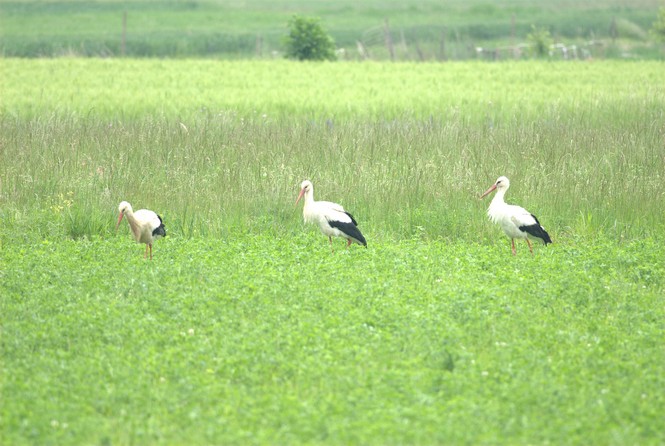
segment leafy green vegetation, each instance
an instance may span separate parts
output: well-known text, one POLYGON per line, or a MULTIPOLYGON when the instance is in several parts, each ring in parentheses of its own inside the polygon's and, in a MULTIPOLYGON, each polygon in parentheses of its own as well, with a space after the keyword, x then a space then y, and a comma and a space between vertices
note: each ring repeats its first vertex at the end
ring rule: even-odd
POLYGON ((371 248, 330 253, 325 239, 315 232, 299 230, 276 238, 269 234, 220 239, 166 237, 157 243, 153 262, 142 260, 143 249, 127 234, 87 241, 47 240, 27 246, 10 240, 0 250, 2 334, 2 434, 8 444, 332 444, 532 443, 581 444, 661 444, 665 439, 660 421, 665 408, 662 340, 665 278, 661 241, 646 239, 621 245, 605 239, 565 239, 530 256, 524 243, 514 259, 505 240, 492 244, 373 240, 371 248))
POLYGON ((651 31, 655 38, 661 41, 665 41, 665 8, 660 8, 659 11, 657 20, 652 25, 651 31))
POLYGON ((597 0, 573 3, 562 0, 539 1, 517 0, 456 0, 452 1, 424 0, 411 4, 395 0, 337 1, 333 4, 298 0, 255 0, 239 2, 197 1, 126 1, 108 0, 86 1, 59 1, 16 0, 0 2, 0 52, 6 56, 32 57, 71 55, 91 56, 178 57, 271 58, 284 51, 282 40, 287 31, 286 25, 294 14, 321 18, 323 26, 349 59, 361 59, 356 47, 359 41, 375 60, 389 58, 385 43, 386 21, 390 23, 389 34, 395 45, 394 52, 398 59, 419 60, 468 59, 478 57, 475 48, 505 49, 525 42, 532 26, 549 30, 557 42, 578 47, 593 57, 663 58, 662 48, 649 41, 648 34, 660 5, 658 0, 625 1, 619 0, 597 0), (613 22, 620 24, 617 35, 610 35, 613 22), (123 46, 123 14, 127 19, 123 46))
POLYGON ((286 48, 285 57, 298 60, 330 61, 336 60, 334 39, 322 28, 319 19, 306 17, 294 16, 289 22, 289 33, 285 39, 285 46, 286 48))
POLYGON ((2 60, 0 118, 0 436, 6 444, 346 444, 662 444, 665 376, 662 338, 665 313, 663 107, 664 64, 655 62, 544 62, 420 64, 412 63, 306 63, 286 61, 115 60, 65 59, 2 60), (535 212, 555 242, 531 255, 523 242, 513 258, 508 240, 486 217, 487 205, 477 197, 502 173, 514 184, 506 198, 535 212), (345 250, 340 240, 334 255, 318 229, 304 226, 295 200, 303 178, 314 181, 318 199, 339 201, 355 215, 370 247, 345 250), (146 261, 125 225, 113 232, 120 200, 160 212, 169 235, 155 244, 153 261, 146 261))
POLYGON ((550 48, 553 42, 550 34, 548 30, 538 28, 533 25, 531 33, 527 34, 527 39, 531 44, 531 49, 535 56, 541 58, 547 56, 550 50, 550 48))

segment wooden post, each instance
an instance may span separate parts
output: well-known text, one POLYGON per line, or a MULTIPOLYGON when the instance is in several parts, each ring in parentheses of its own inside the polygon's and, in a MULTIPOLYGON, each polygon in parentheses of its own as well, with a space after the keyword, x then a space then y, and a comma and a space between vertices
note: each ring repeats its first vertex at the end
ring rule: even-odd
POLYGON ((614 18, 613 16, 611 23, 610 24, 609 33, 612 40, 612 43, 616 43, 615 42, 618 36, 618 29, 615 16, 614 18))
POLYGON ((440 46, 439 57, 441 61, 445 61, 446 59, 446 49, 445 44, 446 32, 446 28, 444 27, 441 34, 440 46))
POLYGON ((363 43, 357 40, 356 43, 358 52, 363 60, 366 60, 370 58, 370 56, 369 52, 365 46, 364 47, 363 43))
POLYGON ((392 61, 394 61, 394 49, 389 27, 388 19, 385 19, 384 34, 385 43, 389 52, 391 60, 392 61))
POLYGON ((418 40, 416 40, 415 43, 416 50, 418 57, 421 62, 423 62, 425 59, 424 53, 423 53, 419 44, 418 40))
POLYGON ((512 49, 513 57, 518 58, 518 55, 516 50, 515 49, 515 14, 511 14, 511 42, 510 44, 512 49))
POLYGON ((458 54, 459 48, 462 48, 462 46, 460 34, 458 29, 455 29, 455 36, 456 40, 455 49, 453 57, 455 59, 459 59, 460 57, 459 52, 458 54))
POLYGON ((126 54, 126 35, 127 19, 127 15, 126 11, 123 12, 122 25, 122 30, 121 51, 121 55, 123 58, 126 54))
POLYGON ((511 46, 513 46, 515 45, 514 41, 515 37, 515 14, 512 14, 511 17, 511 46))
POLYGON ((262 36, 259 34, 257 34, 256 39, 256 53, 259 58, 262 58, 262 53, 263 43, 262 36))

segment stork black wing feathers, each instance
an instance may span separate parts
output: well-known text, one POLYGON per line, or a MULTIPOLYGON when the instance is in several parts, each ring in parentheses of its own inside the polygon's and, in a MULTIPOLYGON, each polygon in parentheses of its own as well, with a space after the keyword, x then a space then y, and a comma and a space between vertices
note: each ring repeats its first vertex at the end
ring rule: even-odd
POLYGON ((531 215, 534 219, 536 223, 535 225, 521 226, 519 228, 520 230, 526 232, 532 236, 541 239, 545 244, 552 243, 552 241, 549 235, 545 230, 540 224, 536 216, 532 214, 531 215))
POLYGON ((352 220, 352 222, 342 222, 334 220, 328 220, 328 222, 331 227, 339 229, 343 233, 356 240, 364 246, 366 247, 367 243, 364 237, 357 227, 355 221, 351 215, 347 213, 352 220))
POLYGON ((166 230, 161 217, 158 215, 157 214, 158 219, 159 217, 160 225, 152 231, 152 235, 154 236, 158 236, 165 237, 166 235, 166 230))

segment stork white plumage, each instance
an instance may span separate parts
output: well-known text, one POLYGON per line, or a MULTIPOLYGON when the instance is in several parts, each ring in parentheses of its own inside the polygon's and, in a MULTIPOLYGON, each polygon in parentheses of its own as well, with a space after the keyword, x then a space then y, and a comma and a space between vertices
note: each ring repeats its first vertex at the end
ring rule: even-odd
POLYGON ((347 249, 354 242, 367 247, 367 242, 357 227, 357 223, 353 216, 344 209, 341 205, 331 202, 314 200, 313 184, 308 180, 301 182, 301 189, 296 202, 296 206, 304 195, 303 215, 305 223, 310 223, 317 224, 323 234, 328 236, 331 248, 332 250, 332 236, 341 237, 347 239, 347 249))
POLYGON ((143 257, 146 258, 149 250, 150 256, 150 260, 152 260, 152 246, 154 241, 162 237, 166 236, 166 231, 163 223, 161 217, 151 210, 143 209, 134 212, 130 203, 123 201, 118 206, 119 214, 116 228, 116 232, 124 216, 126 216, 131 230, 137 243, 142 243, 146 244, 146 250, 143 257))
POLYGON ((530 239, 542 242, 546 245, 553 242, 549 235, 541 225, 536 217, 522 207, 505 203, 504 197, 510 185, 508 178, 504 176, 500 176, 496 181, 487 191, 482 194, 481 199, 496 190, 496 194, 491 202, 487 212, 492 222, 497 223, 511 240, 512 254, 516 256, 515 239, 525 239, 533 255, 533 251, 530 239))

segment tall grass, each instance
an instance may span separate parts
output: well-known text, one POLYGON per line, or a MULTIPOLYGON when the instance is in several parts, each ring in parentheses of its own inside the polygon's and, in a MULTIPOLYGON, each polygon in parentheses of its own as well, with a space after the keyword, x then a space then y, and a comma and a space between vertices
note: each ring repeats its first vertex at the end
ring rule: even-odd
POLYGON ((598 128, 571 118, 549 126, 552 116, 544 116, 543 122, 518 123, 493 129, 459 121, 426 121, 409 118, 381 121, 362 120, 338 124, 288 119, 270 122, 259 119, 204 117, 185 125, 174 119, 146 117, 138 120, 121 121, 54 115, 24 120, 4 116, 0 121, 3 148, 0 173, 3 216, 15 215, 15 230, 32 220, 43 222, 25 229, 47 237, 56 235, 81 236, 102 235, 111 230, 118 203, 123 200, 161 212, 171 232, 187 236, 203 235, 224 236, 241 230, 281 232, 299 229, 300 210, 293 206, 301 179, 309 178, 314 182, 316 198, 338 201, 354 212, 366 232, 399 237, 454 237, 471 241, 497 235, 484 218, 487 204, 476 197, 502 173, 511 177, 513 186, 507 198, 525 206, 538 215, 554 236, 601 231, 616 237, 629 237, 662 231, 665 199, 661 191, 664 178, 662 131, 653 112, 637 107, 627 110, 646 124, 642 127, 598 128))
POLYGON ((665 176, 663 66, 657 63, 623 63, 573 64, 560 63, 482 64, 322 64, 177 61, 3 60, 3 100, 0 117, 0 204, 5 230, 44 237, 102 235, 109 231, 120 200, 160 212, 173 234, 222 236, 243 231, 300 231, 300 210, 293 205, 299 183, 307 177, 314 182, 316 198, 341 202, 354 213, 368 235, 395 237, 453 237, 471 241, 497 235, 484 216, 487 204, 476 197, 500 175, 508 175, 514 184, 507 198, 535 212, 554 236, 603 233, 620 238, 661 232, 665 197, 661 191, 665 176))

